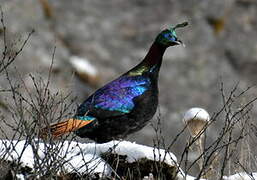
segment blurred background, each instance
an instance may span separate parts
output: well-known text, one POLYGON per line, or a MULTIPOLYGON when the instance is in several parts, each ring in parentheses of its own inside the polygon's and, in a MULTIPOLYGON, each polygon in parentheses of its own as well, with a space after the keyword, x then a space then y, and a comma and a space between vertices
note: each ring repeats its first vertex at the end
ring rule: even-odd
MULTIPOLYGON (((185 28, 177 30, 178 37, 185 43, 186 47, 179 46, 170 48, 166 51, 159 78, 159 90, 160 94, 158 114, 161 118, 162 133, 168 145, 184 126, 182 119, 185 112, 192 107, 201 107, 206 109, 211 115, 222 107, 221 83, 223 82, 225 92, 229 93, 238 82, 238 91, 243 90, 250 86, 254 86, 257 82, 257 0, 182 0, 178 1, 172 0, 104 0, 0 0, 0 4, 4 14, 4 18, 7 29, 8 44, 18 48, 21 43, 33 28, 35 32, 14 64, 16 68, 10 68, 12 78, 22 78, 29 88, 33 89, 29 76, 31 74, 47 79, 54 48, 56 46, 50 89, 54 92, 58 91, 64 94, 71 93, 70 99, 77 97, 75 103, 79 104, 98 88, 130 69, 142 60, 156 36, 163 28, 183 22, 188 21, 190 25, 185 28), (78 57, 91 64, 94 73, 82 73, 74 63, 74 56, 78 57)), ((153 139, 156 135, 151 124, 157 125, 155 117, 150 124, 140 131, 130 136, 126 139, 148 145, 153 145, 153 139)), ((178 156, 187 142, 188 134, 184 134, 171 149, 178 156)), ((257 95, 256 87, 254 88, 242 99, 242 103, 257 95)), ((212 138, 219 129, 222 118, 212 128, 208 137, 212 138)), ((1 77, 1 86, 6 87, 6 77, 1 77)), ((257 114, 256 106, 251 113, 254 121, 257 114)), ((4 98, 2 94, 0 100, 4 98)))

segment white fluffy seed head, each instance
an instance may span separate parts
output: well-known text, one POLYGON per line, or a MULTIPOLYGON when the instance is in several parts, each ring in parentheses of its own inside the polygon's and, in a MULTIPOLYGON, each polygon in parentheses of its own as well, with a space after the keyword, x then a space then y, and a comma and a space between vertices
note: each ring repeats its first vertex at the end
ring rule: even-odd
POLYGON ((208 123, 210 119, 210 115, 209 114, 206 110, 202 108, 195 107, 190 109, 185 113, 185 114, 183 119, 186 124, 187 125, 192 136, 194 137, 201 133, 201 132, 208 123))

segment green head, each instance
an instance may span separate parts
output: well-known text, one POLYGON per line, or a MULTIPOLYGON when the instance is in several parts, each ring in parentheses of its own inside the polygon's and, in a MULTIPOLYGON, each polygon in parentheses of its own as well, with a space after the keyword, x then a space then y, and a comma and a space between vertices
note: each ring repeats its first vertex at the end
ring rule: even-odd
POLYGON ((174 27, 172 27, 168 29, 163 30, 157 37, 155 41, 156 42, 163 45, 167 47, 177 45, 181 45, 181 44, 183 45, 182 41, 178 39, 176 34, 175 29, 187 26, 188 24, 188 22, 183 22, 185 23, 178 24, 174 27))

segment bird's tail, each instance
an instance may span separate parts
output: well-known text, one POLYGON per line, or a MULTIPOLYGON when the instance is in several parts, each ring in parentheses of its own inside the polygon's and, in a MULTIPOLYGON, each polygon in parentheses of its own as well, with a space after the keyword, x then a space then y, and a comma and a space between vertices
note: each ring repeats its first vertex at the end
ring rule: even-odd
POLYGON ((82 127, 87 125, 93 121, 94 120, 86 120, 72 119, 68 119, 68 120, 54 124, 48 127, 43 128, 40 132, 39 135, 39 137, 45 139, 49 133, 51 134, 53 138, 56 138, 61 136, 67 133, 73 132, 74 131, 82 127))

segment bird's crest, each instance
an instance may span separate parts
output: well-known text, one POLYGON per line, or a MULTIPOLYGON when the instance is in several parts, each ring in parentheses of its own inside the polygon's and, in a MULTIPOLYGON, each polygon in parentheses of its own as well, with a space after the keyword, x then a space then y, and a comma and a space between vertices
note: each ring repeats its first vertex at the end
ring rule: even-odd
POLYGON ((175 25, 177 26, 171 27, 169 29, 171 32, 173 36, 177 37, 175 29, 176 30, 178 28, 182 28, 188 25, 188 22, 184 22, 182 23, 175 25))

